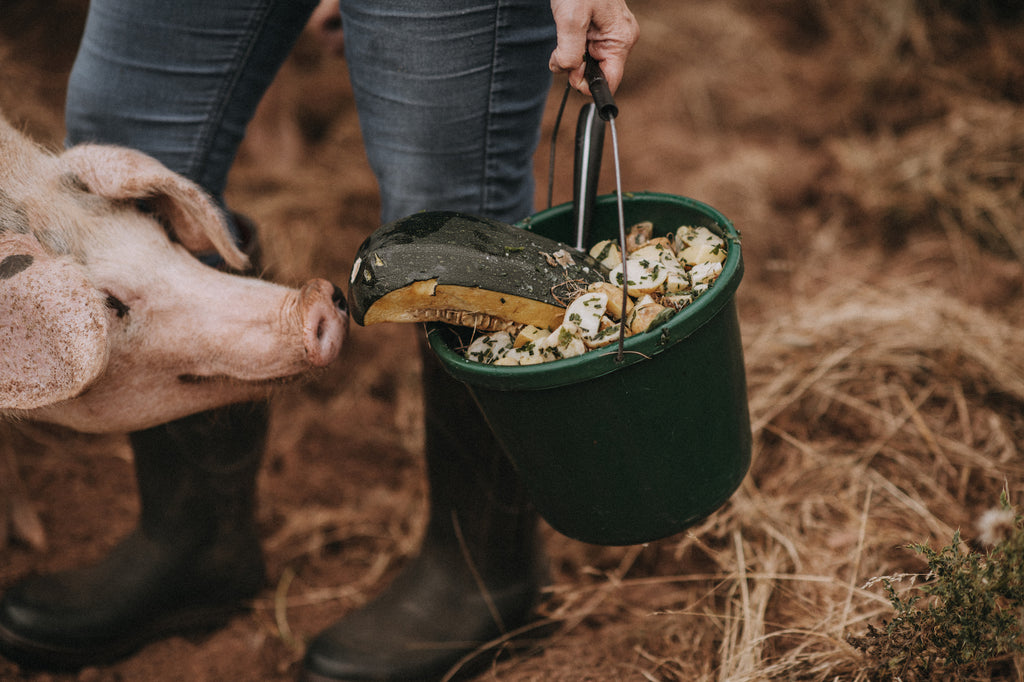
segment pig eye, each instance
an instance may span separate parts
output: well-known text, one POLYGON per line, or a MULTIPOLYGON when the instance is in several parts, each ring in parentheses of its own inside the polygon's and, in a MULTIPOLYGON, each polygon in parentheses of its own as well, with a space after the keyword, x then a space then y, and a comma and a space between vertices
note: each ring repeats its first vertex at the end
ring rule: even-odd
POLYGON ((151 200, 145 199, 135 200, 135 207, 139 212, 156 221, 173 240, 173 230, 170 229, 170 225, 165 214, 158 210, 151 200))
POLYGON ((130 310, 128 306, 115 296, 108 294, 105 301, 106 306, 116 311, 117 318, 123 318, 130 310))
POLYGON ((135 209, 146 216, 159 220, 159 215, 149 199, 136 199, 134 202, 135 209))

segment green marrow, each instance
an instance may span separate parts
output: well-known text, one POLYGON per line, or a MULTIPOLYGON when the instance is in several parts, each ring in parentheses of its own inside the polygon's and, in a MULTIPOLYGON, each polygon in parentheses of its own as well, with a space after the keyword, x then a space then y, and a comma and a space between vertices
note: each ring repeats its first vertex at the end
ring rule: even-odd
POLYGON ((590 256, 549 238, 498 221, 456 212, 421 212, 382 226, 365 240, 358 250, 351 274, 348 297, 351 318, 360 326, 386 322, 443 321, 490 331, 528 323, 541 328, 555 328, 560 322, 572 289, 605 280, 608 271, 590 256))

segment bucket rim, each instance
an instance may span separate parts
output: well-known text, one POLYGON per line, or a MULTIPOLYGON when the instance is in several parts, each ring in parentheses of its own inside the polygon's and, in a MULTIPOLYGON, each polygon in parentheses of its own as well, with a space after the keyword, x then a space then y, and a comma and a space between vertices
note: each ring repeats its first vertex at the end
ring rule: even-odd
MULTIPOLYGON (((470 361, 451 347, 457 336, 453 328, 443 323, 428 323, 427 328, 427 341, 449 373, 457 379, 472 386, 501 391, 542 390, 580 383, 600 377, 637 363, 647 361, 689 337, 714 318, 727 305, 732 302, 744 270, 740 244, 741 236, 730 220, 710 205, 688 197, 658 192, 631 192, 623 194, 623 204, 649 203, 674 204, 699 213, 714 223, 708 227, 716 230, 730 243, 722 272, 711 287, 659 328, 625 339, 623 361, 617 361, 618 345, 614 342, 602 350, 592 351, 574 357, 530 366, 499 366, 470 361)), ((532 231, 534 225, 557 217, 572 209, 571 203, 565 203, 536 213, 516 223, 517 227, 532 231)), ((618 202, 615 193, 597 197, 596 207, 618 202)))

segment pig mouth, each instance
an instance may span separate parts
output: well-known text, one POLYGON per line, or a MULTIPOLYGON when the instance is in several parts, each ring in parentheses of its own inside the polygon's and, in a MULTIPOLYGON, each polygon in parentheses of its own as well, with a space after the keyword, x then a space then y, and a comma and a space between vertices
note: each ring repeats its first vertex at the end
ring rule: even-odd
POLYGON ((221 384, 242 384, 255 387, 271 387, 289 384, 301 379, 303 375, 299 374, 294 375, 261 379, 243 379, 226 375, 207 375, 181 374, 176 378, 183 384, 197 385, 214 383, 221 384))

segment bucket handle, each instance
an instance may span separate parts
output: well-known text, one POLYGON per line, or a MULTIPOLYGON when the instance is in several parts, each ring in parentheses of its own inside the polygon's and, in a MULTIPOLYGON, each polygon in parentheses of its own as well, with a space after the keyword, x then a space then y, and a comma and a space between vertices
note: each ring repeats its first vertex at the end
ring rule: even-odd
MULTIPOLYGON (((603 145, 605 122, 610 127, 612 136, 620 248, 622 256, 622 311, 626 310, 628 299, 628 279, 626 259, 626 240, 618 144, 615 122, 619 111, 599 64, 588 52, 585 56, 585 74, 594 102, 583 106, 577 124, 575 151, 574 177, 573 215, 576 234, 576 249, 586 252, 589 247, 589 234, 593 207, 596 195, 603 145)), ((555 120, 549 157, 548 194, 548 208, 552 207, 556 143, 558 132, 571 86, 567 83, 555 120)), ((624 353, 625 331, 625 320, 621 320, 616 361, 621 363, 624 353)))

